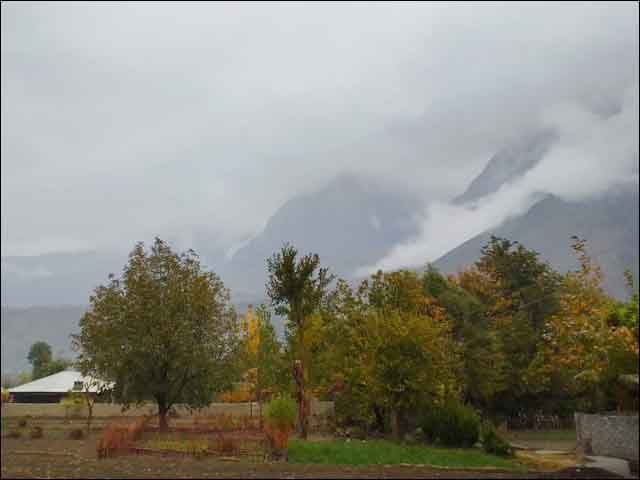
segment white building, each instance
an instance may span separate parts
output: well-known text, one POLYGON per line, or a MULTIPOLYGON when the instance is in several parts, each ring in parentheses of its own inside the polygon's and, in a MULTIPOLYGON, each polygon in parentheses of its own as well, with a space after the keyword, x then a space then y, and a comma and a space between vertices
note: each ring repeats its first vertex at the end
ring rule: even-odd
POLYGON ((49 376, 9 389, 9 392, 16 403, 57 403, 66 395, 71 391, 86 392, 96 395, 110 388, 109 384, 95 379, 91 377, 83 377, 80 372, 72 370, 65 370, 49 376))

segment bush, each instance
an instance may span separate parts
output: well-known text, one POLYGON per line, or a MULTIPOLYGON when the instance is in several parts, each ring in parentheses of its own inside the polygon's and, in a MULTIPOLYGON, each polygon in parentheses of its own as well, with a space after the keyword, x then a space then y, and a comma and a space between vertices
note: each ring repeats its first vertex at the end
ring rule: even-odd
POLYGON ((287 457, 287 450, 289 438, 294 429, 296 416, 296 406, 294 400, 287 396, 279 396, 272 399, 267 405, 264 412, 265 422, 265 434, 270 444, 273 456, 277 458, 287 457))
POLYGON ((65 411, 65 417, 70 418, 77 418, 82 416, 83 409, 85 405, 85 401, 82 392, 69 392, 65 397, 60 400, 60 404, 64 407, 65 411))
POLYGON ((293 430, 295 424, 297 408, 294 400, 288 396, 278 396, 271 400, 265 407, 264 412, 265 422, 270 426, 279 430, 293 430))
POLYGON ((214 450, 221 455, 232 456, 238 453, 238 446, 236 442, 233 438, 222 436, 224 435, 220 435, 216 437, 214 450))
POLYGON ((30 437, 33 439, 42 438, 43 436, 43 431, 42 427, 38 426, 34 426, 31 430, 30 433, 30 437))
POLYGON ((487 453, 502 456, 513 456, 513 450, 510 444, 501 437, 497 432, 494 426, 489 422, 485 422, 482 426, 482 440, 483 450, 487 453))
POLYGON ((433 443, 437 442, 445 446, 462 447, 472 447, 478 440, 479 436, 480 420, 474 410, 464 405, 457 401, 449 401, 443 405, 433 407, 428 413, 424 415, 421 424, 422 431, 426 440, 433 443))
POLYGON ((84 436, 84 431, 81 429, 74 429, 69 432, 68 437, 69 438, 75 440, 79 440, 83 438, 84 436))
POLYGON ((19 430, 11 430, 13 431, 9 431, 9 432, 7 435, 8 438, 21 438, 22 434, 19 430))
POLYGON ((27 420, 25 419, 20 419, 18 423, 18 426, 22 428, 26 427, 27 425, 27 420))

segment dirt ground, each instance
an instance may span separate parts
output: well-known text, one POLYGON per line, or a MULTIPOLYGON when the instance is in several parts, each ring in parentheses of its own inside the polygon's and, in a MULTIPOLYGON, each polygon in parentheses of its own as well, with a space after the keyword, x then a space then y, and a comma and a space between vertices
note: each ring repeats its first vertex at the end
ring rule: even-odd
MULTIPOLYGON (((436 468, 425 466, 384 466, 352 467, 317 465, 302 465, 282 463, 250 463, 246 461, 224 461, 210 457, 199 459, 181 456, 124 455, 114 458, 97 460, 95 446, 99 431, 106 419, 96 421, 96 430, 83 440, 71 440, 66 437, 70 429, 82 427, 85 423, 81 420, 65 421, 50 419, 29 419, 30 425, 23 430, 23 437, 16 439, 3 437, 1 447, 1 478, 337 478, 566 478, 617 478, 607 472, 590 469, 580 469, 570 468, 552 472, 532 471, 520 473, 480 470, 456 470, 436 468), (34 439, 28 437, 29 427, 36 424, 43 426, 44 438, 34 439)), ((12 420, 10 425, 4 424, 4 433, 14 428, 12 420)))
POLYGON ((505 436, 511 443, 525 447, 529 449, 538 450, 573 451, 576 445, 576 433, 574 429, 571 430, 549 430, 545 431, 541 430, 537 431, 533 430, 519 430, 509 431, 505 436))
POLYGON ((553 472, 530 472, 525 474, 491 471, 438 469, 420 466, 394 466, 342 467, 318 465, 297 465, 282 463, 253 464, 244 462, 226 462, 211 458, 195 459, 184 457, 166 457, 126 455, 98 461, 95 454, 95 441, 97 433, 84 440, 18 439, 3 438, 1 452, 2 478, 196 478, 408 478, 617 478, 613 475, 592 469, 569 469, 553 472))

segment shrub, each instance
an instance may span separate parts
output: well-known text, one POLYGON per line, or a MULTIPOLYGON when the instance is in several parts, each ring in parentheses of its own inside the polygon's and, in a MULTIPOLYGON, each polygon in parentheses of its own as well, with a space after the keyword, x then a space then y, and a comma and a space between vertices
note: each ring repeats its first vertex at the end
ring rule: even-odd
POLYGON ((27 425, 27 420, 25 419, 20 419, 18 423, 18 426, 22 428, 26 427, 27 425))
POLYGON ((222 455, 230 456, 234 455, 238 452, 238 448, 237 444, 233 438, 222 436, 224 435, 219 435, 216 439, 214 448, 216 452, 222 455))
POLYGON ((9 431, 9 432, 7 435, 8 438, 21 438, 22 434, 23 433, 18 430, 11 430, 13 431, 9 431))
POLYGON ((483 450, 487 453, 502 456, 513 456, 513 449, 509 443, 500 436, 491 422, 485 422, 482 426, 482 440, 483 450))
POLYGON ((78 440, 82 439, 84 436, 84 431, 81 429, 74 429, 69 432, 68 437, 69 439, 78 440))
POLYGON ((293 430, 296 418, 296 405, 293 399, 288 396, 278 396, 271 400, 265 407, 264 412, 265 422, 274 428, 282 430, 293 430))
POLYGON ((42 438, 43 436, 43 431, 42 427, 38 426, 33 426, 30 432, 30 437, 33 439, 42 438))
POLYGON ((471 447, 478 441, 479 435, 480 420, 474 410, 464 405, 457 401, 450 401, 441 406, 435 406, 427 413, 423 417, 421 424, 422 431, 426 440, 432 442, 437 442, 447 446, 462 447, 471 447))
POLYGON ((69 392, 65 397, 60 400, 60 404, 64 407, 65 411, 65 417, 72 418, 76 418, 81 416, 85 402, 82 392, 69 392))
POLYGON ((294 400, 287 396, 279 396, 272 399, 267 405, 264 412, 265 422, 265 433, 272 449, 272 453, 277 457, 286 457, 286 453, 288 442, 295 425, 296 413, 296 406, 294 400))
POLYGON ((138 439, 146 424, 152 418, 149 416, 139 418, 128 424, 110 424, 104 429, 102 437, 96 442, 96 450, 98 458, 102 458, 110 456, 117 451, 129 445, 129 443, 138 439))
POLYGON ((2 388, 1 393, 1 404, 3 405, 10 402, 11 396, 8 390, 4 388, 2 388))

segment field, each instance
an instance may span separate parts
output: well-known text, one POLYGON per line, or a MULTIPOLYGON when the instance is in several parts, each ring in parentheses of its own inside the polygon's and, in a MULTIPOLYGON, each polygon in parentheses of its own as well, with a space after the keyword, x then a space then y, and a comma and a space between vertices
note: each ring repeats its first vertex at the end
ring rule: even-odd
MULTIPOLYGON (((520 462, 489 456, 477 450, 442 449, 423 446, 406 446, 383 441, 338 441, 326 436, 316 436, 306 442, 295 440, 291 443, 288 462, 269 462, 259 455, 250 458, 241 456, 210 456, 200 457, 168 452, 164 455, 119 455, 112 458, 98 459, 96 455, 96 442, 105 423, 114 419, 96 419, 92 432, 79 441, 67 438, 71 430, 85 427, 84 419, 68 420, 57 418, 28 418, 25 426, 19 427, 20 418, 2 418, 2 478, 49 478, 53 477, 90 478, 124 477, 129 478, 289 478, 293 476, 305 478, 363 477, 376 478, 538 478, 562 476, 602 476, 603 472, 586 471, 544 472, 525 468, 520 462), (42 428, 43 438, 30 438, 30 432, 35 425, 42 428), (21 438, 7 438, 10 431, 21 431, 21 438)), ((182 427, 182 431, 165 434, 145 432, 138 443, 143 446, 166 447, 171 451, 174 445, 190 445, 190 442, 215 441, 215 435, 188 432, 187 426, 195 424, 191 417, 172 421, 174 426, 182 427)))

